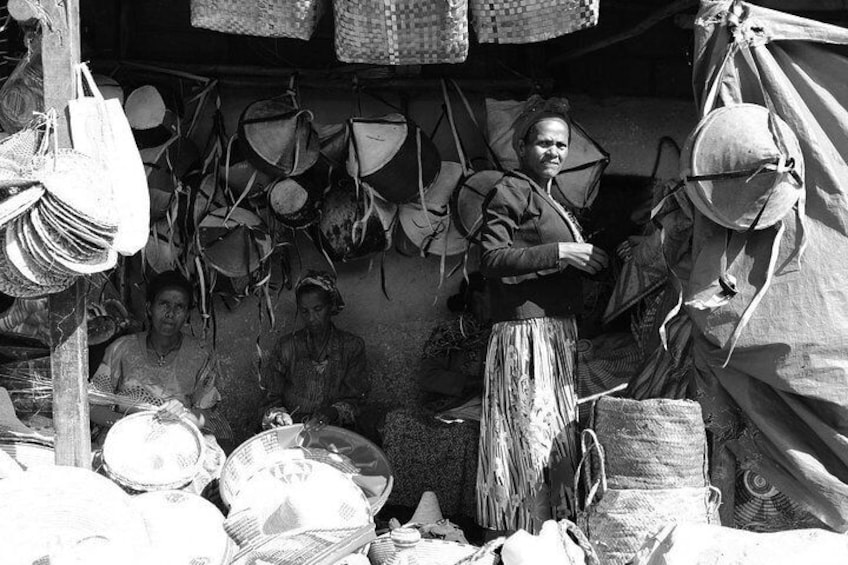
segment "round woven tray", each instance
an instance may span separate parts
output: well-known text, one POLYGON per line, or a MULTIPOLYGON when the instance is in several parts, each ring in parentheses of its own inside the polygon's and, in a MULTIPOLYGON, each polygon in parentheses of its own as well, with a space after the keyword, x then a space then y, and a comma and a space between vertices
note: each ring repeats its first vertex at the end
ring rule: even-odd
POLYGON ((241 488, 257 473, 278 467, 294 460, 311 460, 327 464, 350 476, 363 491, 371 506, 372 513, 376 514, 386 502, 393 486, 393 473, 389 462, 382 450, 364 437, 339 427, 327 426, 318 431, 305 432, 303 425, 298 424, 265 431, 249 439, 232 452, 225 463, 220 479, 220 493, 224 502, 230 506, 241 488))
POLYGON ((146 411, 127 416, 118 421, 108 432, 103 447, 103 457, 104 469, 108 475, 119 483, 136 491, 149 491, 174 489, 188 484, 201 470, 206 448, 202 435, 196 426, 184 419, 172 421, 159 420, 155 411, 146 411))
POLYGON ((132 497, 132 504, 142 515, 146 521, 152 544, 163 563, 178 565, 227 565, 235 551, 235 547, 227 535, 223 527, 224 517, 214 505, 200 496, 183 491, 169 490, 145 493, 132 497))
POLYGON ((88 564, 119 563, 129 565, 142 565, 155 562, 150 560, 150 543, 146 525, 140 513, 133 507, 129 496, 110 480, 87 470, 64 466, 34 468, 20 475, 0 481, 0 523, 3 529, 0 561, 5 565, 44 563, 84 563, 88 564))

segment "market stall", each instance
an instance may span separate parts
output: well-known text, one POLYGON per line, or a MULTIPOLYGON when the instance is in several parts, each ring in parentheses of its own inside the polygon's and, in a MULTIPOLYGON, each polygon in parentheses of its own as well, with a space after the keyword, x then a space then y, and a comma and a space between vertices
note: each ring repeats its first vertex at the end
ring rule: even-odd
POLYGON ((847 40, 837 5, 798 2, 783 13, 737 0, 620 3, 613 0, 503 3, 340 0, 140 2, 9 0, 0 39, 16 60, 0 86, 0 513, 12 562, 113 562, 331 564, 444 563, 778 563, 817 550, 817 563, 842 563, 847 553, 841 453, 841 356, 838 279, 844 154, 840 74, 847 40))

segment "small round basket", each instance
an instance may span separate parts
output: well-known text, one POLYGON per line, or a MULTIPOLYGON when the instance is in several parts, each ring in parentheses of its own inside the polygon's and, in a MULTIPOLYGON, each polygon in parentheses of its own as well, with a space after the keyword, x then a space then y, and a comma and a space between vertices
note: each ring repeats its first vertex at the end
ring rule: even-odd
POLYGON ((376 514, 386 502, 393 486, 393 473, 389 462, 382 450, 364 437, 343 428, 327 426, 318 430, 306 431, 303 425, 292 425, 265 431, 249 439, 234 450, 225 462, 220 479, 220 491, 223 501, 230 506, 242 488, 253 476, 279 467, 293 461, 302 460, 314 461, 326 464, 347 475, 361 488, 370 503, 372 514, 376 514))
POLYGON ((155 411, 146 411, 130 415, 118 421, 108 432, 103 447, 103 457, 104 469, 109 476, 122 485, 136 491, 154 491, 175 489, 188 484, 201 470, 206 448, 202 435, 196 426, 187 420, 161 420, 155 411))
POLYGON ((224 517, 214 505, 200 496, 183 491, 169 490, 145 493, 132 497, 132 505, 138 509, 146 521, 152 544, 161 561, 156 561, 173 565, 228 565, 236 547, 230 540, 223 527, 224 517))

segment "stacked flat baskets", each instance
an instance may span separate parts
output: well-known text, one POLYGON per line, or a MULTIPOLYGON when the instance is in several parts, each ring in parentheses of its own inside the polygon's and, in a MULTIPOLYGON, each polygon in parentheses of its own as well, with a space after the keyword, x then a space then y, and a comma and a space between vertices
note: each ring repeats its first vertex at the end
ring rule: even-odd
POLYGON ((254 476, 289 463, 300 460, 314 461, 326 464, 349 476, 361 488, 368 499, 373 514, 377 513, 386 502, 393 486, 393 473, 385 454, 373 443, 359 435, 342 428, 327 426, 318 431, 306 431, 303 425, 294 425, 269 430, 258 434, 241 445, 228 457, 221 474, 219 486, 222 500, 231 506, 241 490, 254 476))
POLYGON ((196 426, 185 419, 175 420, 161 420, 155 411, 146 411, 127 416, 118 421, 108 432, 103 448, 104 467, 109 476, 122 485, 135 491, 154 491, 180 488, 190 483, 202 468, 206 447, 202 435, 196 426))
POLYGON ((423 2, 419 0, 397 0, 390 2, 379 0, 335 0, 334 7, 336 56, 343 62, 391 65, 409 65, 463 62, 467 57, 469 42, 467 23, 467 0, 450 0, 435 2, 423 2))

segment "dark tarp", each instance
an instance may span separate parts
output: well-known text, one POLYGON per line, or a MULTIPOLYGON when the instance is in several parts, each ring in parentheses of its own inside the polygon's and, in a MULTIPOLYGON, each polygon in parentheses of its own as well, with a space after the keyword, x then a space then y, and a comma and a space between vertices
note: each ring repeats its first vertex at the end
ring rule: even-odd
MULTIPOLYGON (((695 364, 707 382, 715 383, 739 408, 750 431, 735 451, 744 466, 755 468, 791 498, 835 530, 848 531, 848 200, 848 59, 841 54, 848 43, 848 30, 745 3, 726 1, 703 1, 696 21, 694 87, 700 108, 729 46, 743 42, 748 43, 764 87, 778 115, 792 127, 800 141, 806 163, 804 229, 808 246, 799 258, 800 224, 793 213, 783 220, 786 228, 773 282, 741 336, 728 366, 721 368, 727 354, 727 342, 743 311, 765 279, 772 235, 767 229, 746 234, 737 250, 728 248, 727 271, 736 277, 739 293, 725 305, 711 310, 687 309, 699 330, 695 345, 695 364)), ((696 214, 692 245, 692 271, 681 275, 685 298, 689 298, 719 273, 719 257, 727 244, 726 231, 696 214)), ((725 105, 737 102, 765 103, 757 78, 740 52, 725 67, 718 102, 725 105)))

